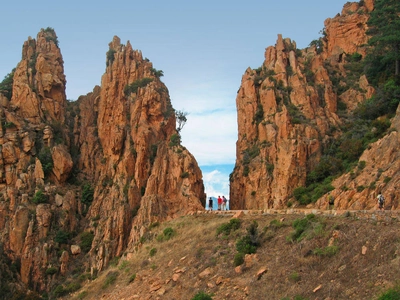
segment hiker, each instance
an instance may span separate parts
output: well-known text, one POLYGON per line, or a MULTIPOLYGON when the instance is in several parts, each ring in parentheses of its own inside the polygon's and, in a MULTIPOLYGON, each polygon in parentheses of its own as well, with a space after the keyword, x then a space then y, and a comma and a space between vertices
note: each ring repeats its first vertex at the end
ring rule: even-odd
POLYGON ((218 209, 220 212, 221 208, 222 202, 222 199, 219 195, 217 201, 218 205, 218 209))
POLYGON ((384 196, 380 193, 379 193, 377 197, 379 210, 384 210, 384 204, 385 200, 384 196))
POLYGON ((223 197, 222 195, 222 210, 228 210, 227 207, 227 200, 224 195, 223 197))
POLYGON ((209 197, 209 199, 208 206, 210 211, 214 210, 213 209, 213 201, 212 197, 209 197))

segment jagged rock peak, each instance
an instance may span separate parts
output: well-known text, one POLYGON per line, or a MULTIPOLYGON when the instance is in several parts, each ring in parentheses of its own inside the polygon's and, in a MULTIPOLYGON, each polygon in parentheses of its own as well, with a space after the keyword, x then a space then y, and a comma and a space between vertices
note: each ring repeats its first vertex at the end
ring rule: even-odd
POLYGON ((17 115, 28 120, 31 123, 38 124, 44 121, 57 122, 63 123, 65 119, 66 96, 65 92, 66 84, 66 79, 64 73, 63 61, 60 49, 59 50, 57 36, 54 30, 48 27, 39 32, 36 40, 29 37, 22 47, 22 59, 14 72, 12 96, 10 103, 10 107, 15 111, 17 115))
POLYGON ((319 161, 324 149, 331 139, 340 135, 340 126, 343 122, 338 113, 338 102, 349 112, 353 111, 358 104, 372 95, 374 91, 363 74, 356 75, 356 83, 360 88, 355 90, 353 83, 346 79, 347 75, 345 67, 346 57, 355 53, 364 57, 367 38, 366 32, 368 16, 367 12, 373 8, 373 1, 364 1, 364 4, 356 3, 347 3, 344 7, 342 14, 326 21, 323 36, 319 39, 311 42, 311 46, 305 49, 296 49, 296 43, 279 34, 275 46, 266 47, 264 62, 261 67, 254 70, 248 68, 243 76, 236 100, 238 113, 238 128, 237 157, 235 167, 231 177, 230 192, 231 207, 238 209, 257 209, 285 207, 291 199, 294 189, 305 184, 307 174, 319 161))

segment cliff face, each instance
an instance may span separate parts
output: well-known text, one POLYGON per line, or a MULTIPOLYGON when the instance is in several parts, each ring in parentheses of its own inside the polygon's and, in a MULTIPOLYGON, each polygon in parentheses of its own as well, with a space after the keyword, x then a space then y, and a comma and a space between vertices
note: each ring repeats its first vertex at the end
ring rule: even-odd
MULTIPOLYGON (((393 210, 398 210, 400 193, 397 187, 400 183, 399 173, 400 171, 400 158, 398 149, 400 145, 400 106, 396 112, 396 116, 393 118, 389 134, 370 146, 360 157, 358 166, 352 171, 336 179, 332 184, 335 188, 331 193, 334 197, 335 208, 340 209, 352 209, 356 210, 377 209, 377 194, 382 193, 385 198, 385 208, 393 210)), ((319 208, 328 208, 328 201, 327 197, 322 197, 317 202, 315 206, 319 208)))
POLYGON ((102 77, 101 89, 97 89, 90 95, 79 100, 82 121, 78 118, 81 128, 76 130, 75 138, 81 153, 78 163, 82 170, 94 183, 94 200, 88 213, 88 219, 98 219, 95 227, 92 221, 89 227, 95 234, 92 256, 92 263, 99 271, 107 261, 115 255, 119 256, 128 249, 133 249, 145 233, 145 228, 152 223, 172 218, 202 209, 201 201, 205 198, 201 172, 194 158, 179 142, 174 111, 171 105, 167 89, 157 76, 157 72, 149 61, 142 58, 141 52, 133 50, 129 42, 126 46, 121 44, 119 38, 114 37, 109 49, 106 73, 102 77), (131 91, 126 86, 134 86, 131 91))
POLYGON ((36 39, 29 38, 24 44, 22 59, 14 71, 12 89, 8 94, 0 93, 1 106, 0 149, 0 246, 11 260, 20 267, 18 271, 21 281, 34 290, 50 290, 57 281, 57 274, 69 274, 80 264, 87 251, 90 259, 85 259, 84 268, 101 270, 111 258, 133 250, 140 242, 151 223, 173 218, 202 209, 202 202, 205 198, 201 172, 194 157, 180 143, 180 136, 176 129, 175 113, 170 101, 168 90, 159 78, 161 74, 139 51, 133 50, 129 42, 126 46, 121 44, 119 38, 114 37, 107 55, 107 68, 102 78, 101 87, 95 87, 92 92, 75 102, 67 103, 65 93, 65 76, 63 72, 63 62, 54 29, 48 28, 41 30, 36 39))
POLYGON ((359 103, 370 97, 375 92, 362 74, 350 83, 345 67, 346 60, 355 52, 365 56, 366 31, 368 14, 373 8, 373 0, 363 3, 347 3, 344 7, 342 13, 334 18, 325 20, 324 36, 319 40, 312 42, 313 46, 302 51, 296 48, 296 43, 288 39, 284 39, 279 35, 276 45, 267 48, 265 52, 265 60, 262 66, 255 70, 247 69, 242 78, 242 82, 236 99, 238 114, 238 128, 237 157, 234 171, 231 175, 230 193, 231 207, 235 209, 251 209, 280 208, 287 205, 296 187, 305 185, 307 173, 319 162, 323 150, 331 140, 340 136, 340 125, 344 123, 337 105, 343 102, 349 112, 355 109, 359 103))

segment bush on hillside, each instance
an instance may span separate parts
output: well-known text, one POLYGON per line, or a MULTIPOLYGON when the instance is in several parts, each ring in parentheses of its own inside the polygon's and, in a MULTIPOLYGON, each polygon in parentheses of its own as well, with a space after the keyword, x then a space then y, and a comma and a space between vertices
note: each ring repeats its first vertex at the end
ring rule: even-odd
POLYGON ((212 296, 202 291, 201 291, 197 293, 191 300, 212 300, 212 296))

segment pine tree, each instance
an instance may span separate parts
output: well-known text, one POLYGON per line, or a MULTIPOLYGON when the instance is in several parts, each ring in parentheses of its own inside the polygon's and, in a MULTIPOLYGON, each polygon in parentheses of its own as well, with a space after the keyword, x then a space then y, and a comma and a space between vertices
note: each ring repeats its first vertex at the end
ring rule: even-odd
POLYGON ((398 79, 400 72, 400 0, 376 0, 374 9, 371 13, 368 23, 369 29, 366 33, 371 36, 368 44, 373 47, 373 55, 379 58, 381 65, 385 65, 390 68, 390 73, 394 74, 397 79, 398 79))

